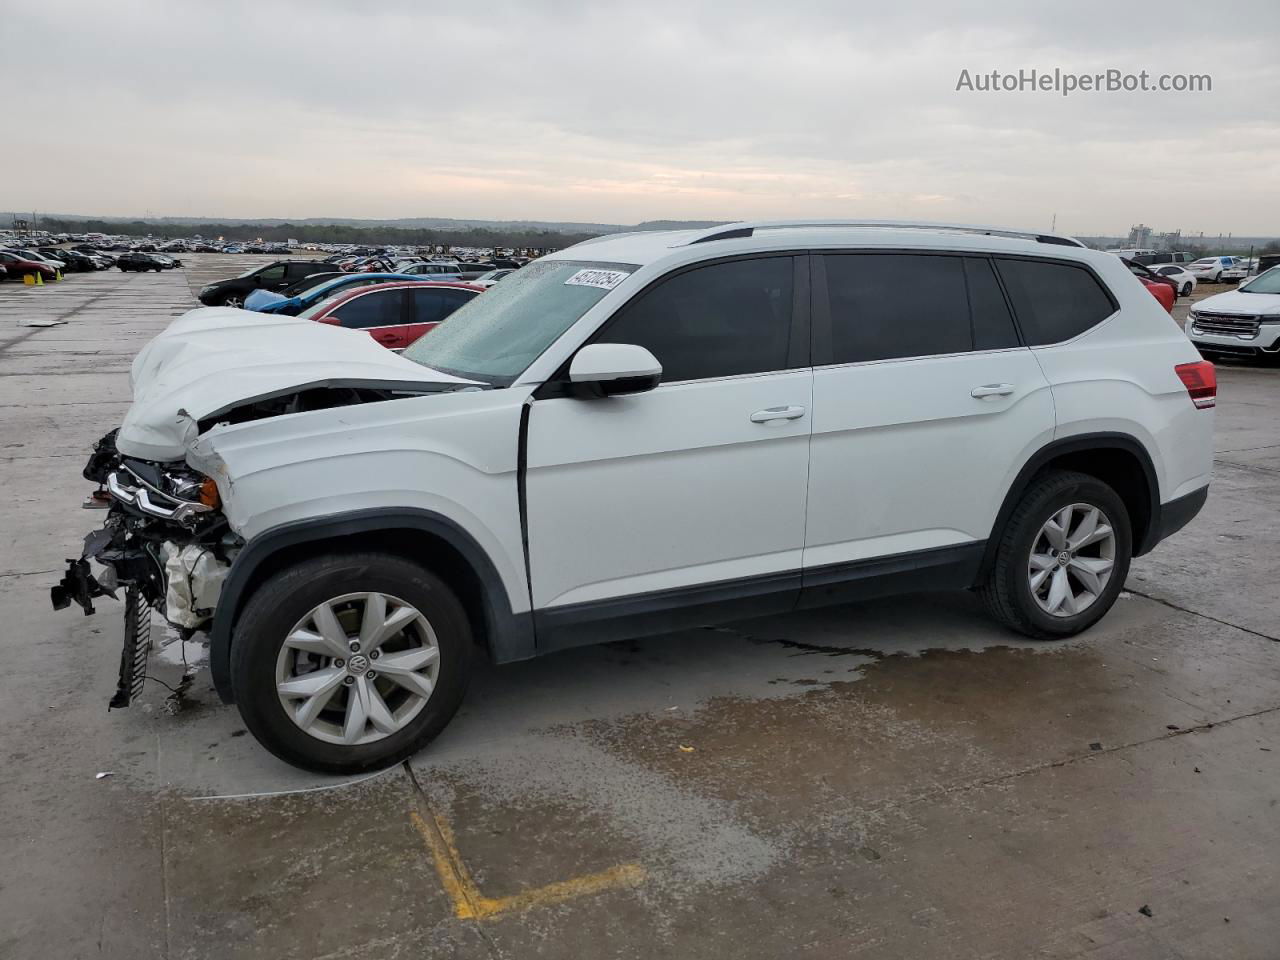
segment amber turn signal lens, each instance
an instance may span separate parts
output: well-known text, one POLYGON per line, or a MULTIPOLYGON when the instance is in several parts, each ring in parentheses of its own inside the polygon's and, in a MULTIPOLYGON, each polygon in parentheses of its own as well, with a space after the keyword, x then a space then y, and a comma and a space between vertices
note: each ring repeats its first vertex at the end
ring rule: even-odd
POLYGON ((211 478, 206 478, 203 482, 200 489, 200 503, 211 508, 215 508, 220 504, 220 499, 217 487, 215 481, 211 478))

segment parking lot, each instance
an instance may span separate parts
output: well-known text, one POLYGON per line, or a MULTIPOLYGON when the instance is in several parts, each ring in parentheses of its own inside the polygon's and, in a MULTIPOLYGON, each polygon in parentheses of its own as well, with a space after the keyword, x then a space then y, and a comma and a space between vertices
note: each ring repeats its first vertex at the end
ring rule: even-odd
MULTIPOLYGON (((1205 511, 1187 528, 1135 563, 1123 598, 1098 627, 1072 642, 1039 645, 995 628, 970 595, 917 595, 571 651, 478 673, 462 711, 437 742, 406 764, 352 783, 307 774, 279 762, 255 744, 201 671, 181 702, 157 681, 129 711, 106 712, 120 653, 120 606, 104 598, 95 617, 50 609, 47 591, 100 515, 79 509, 91 486, 79 475, 92 441, 118 424, 129 403, 129 360, 212 279, 239 273, 260 258, 207 254, 165 273, 79 273, 52 287, 0 286, 0 467, 8 496, 0 506, 0 738, 6 770, 0 831, 0 957, 327 958, 419 957, 1069 957, 1122 958, 1275 957, 1280 939, 1280 572, 1280 370, 1243 365, 1220 366, 1215 479, 1205 511)), ((203 649, 162 636, 150 673, 173 686, 203 649)))

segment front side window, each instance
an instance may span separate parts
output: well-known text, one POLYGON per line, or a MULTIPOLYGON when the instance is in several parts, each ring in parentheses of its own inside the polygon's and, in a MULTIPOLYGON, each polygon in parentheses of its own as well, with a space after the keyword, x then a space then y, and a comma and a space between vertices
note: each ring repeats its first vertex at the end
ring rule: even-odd
POLYGON ((1105 320, 1116 311, 1116 304, 1089 269, 1071 263, 997 258, 996 264, 1008 292, 1024 336, 1029 345, 1042 345, 1062 342, 1073 338, 1105 320))
POLYGON ((285 270, 285 264, 277 264, 262 269, 258 276, 260 280, 269 282, 278 280, 283 278, 285 270))
POLYGON ((845 363, 904 358, 1006 348, 1018 345, 1017 334, 990 264, 985 258, 920 254, 832 254, 824 257, 831 317, 831 363, 845 363))
POLYGON ((401 355, 425 366, 459 377, 500 386, 509 385, 576 321, 635 269, 635 265, 567 260, 542 260, 525 268, 459 308, 427 337, 415 342, 401 355))
MULTIPOLYGON (((597 336, 593 342, 636 344, 648 348, 662 365, 662 382, 684 381, 782 370, 787 369, 793 304, 794 262, 790 256, 733 261, 700 267, 675 275, 642 294, 597 336)), ((491 289, 499 290, 519 278, 519 272, 491 289)))
POLYGON ((401 308, 402 301, 401 290, 400 289, 373 291, 359 295, 337 307, 333 312, 342 327, 354 329, 365 329, 399 324, 403 322, 401 308))

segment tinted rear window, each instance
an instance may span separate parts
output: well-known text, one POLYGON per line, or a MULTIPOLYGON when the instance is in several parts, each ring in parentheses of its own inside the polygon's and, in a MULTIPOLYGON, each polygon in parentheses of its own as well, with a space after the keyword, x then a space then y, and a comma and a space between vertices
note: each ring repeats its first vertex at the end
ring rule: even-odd
POLYGON ((831 319, 832 356, 828 362, 843 363, 957 353, 1017 346, 1017 338, 1012 319, 989 262, 982 258, 915 254, 845 254, 825 256, 831 319))
POLYGON ((1041 345, 1061 342, 1074 338, 1112 315, 1117 309, 1109 294, 1089 270, 1069 263, 997 258, 998 269, 1011 299, 1026 342, 1030 345, 1041 345))

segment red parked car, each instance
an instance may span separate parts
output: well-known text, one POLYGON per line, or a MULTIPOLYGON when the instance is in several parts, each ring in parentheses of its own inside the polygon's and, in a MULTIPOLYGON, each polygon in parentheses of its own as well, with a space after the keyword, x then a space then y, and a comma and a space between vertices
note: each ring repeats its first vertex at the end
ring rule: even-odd
POLYGON ((1176 289, 1168 284, 1152 281, 1142 277, 1137 278, 1168 312, 1172 314, 1176 297, 1176 289))
POLYGON ((20 279, 26 275, 41 275, 44 281, 49 282, 54 280, 56 276, 56 270, 49 263, 32 260, 20 254, 5 250, 0 252, 0 266, 4 267, 7 272, 7 276, 14 279, 20 279))
POLYGON ((1169 278, 1153 272, 1145 266, 1127 258, 1121 258, 1127 267, 1164 307, 1168 312, 1172 314, 1178 291, 1176 282, 1169 278))
POLYGON ((486 289, 475 284, 419 281, 399 283, 391 282, 351 289, 319 303, 300 313, 299 317, 353 329, 364 329, 378 342, 393 350, 403 350, 465 303, 486 289))

